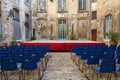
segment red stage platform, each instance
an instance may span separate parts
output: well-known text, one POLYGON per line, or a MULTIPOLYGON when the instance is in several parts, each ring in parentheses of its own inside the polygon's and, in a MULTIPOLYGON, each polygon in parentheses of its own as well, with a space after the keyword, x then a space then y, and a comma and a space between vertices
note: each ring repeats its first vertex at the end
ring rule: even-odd
POLYGON ((46 46, 44 45, 49 45, 50 46, 50 50, 53 51, 71 51, 71 48, 74 46, 93 46, 98 45, 102 46, 106 44, 102 42, 90 41, 74 41, 76 40, 72 41, 68 40, 69 41, 61 41, 47 40, 49 41, 43 40, 45 41, 32 41, 26 42, 22 42, 21 45, 26 45, 27 46, 32 45, 36 46, 39 45, 46 46))

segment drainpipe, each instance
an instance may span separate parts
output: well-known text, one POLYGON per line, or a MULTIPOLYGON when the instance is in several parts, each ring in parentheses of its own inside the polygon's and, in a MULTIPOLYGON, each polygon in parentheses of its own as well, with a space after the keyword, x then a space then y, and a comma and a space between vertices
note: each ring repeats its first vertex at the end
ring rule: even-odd
POLYGON ((92 0, 90 0, 90 10, 89 14, 90 12, 89 19, 89 30, 90 28, 89 33, 89 40, 92 40, 92 22, 91 24, 92 16, 92 0))
POLYGON ((30 0, 30 24, 29 22, 30 26, 29 24, 30 30, 29 28, 30 32, 29 30, 30 35, 29 38, 33 37, 32 36, 32 0, 30 0))

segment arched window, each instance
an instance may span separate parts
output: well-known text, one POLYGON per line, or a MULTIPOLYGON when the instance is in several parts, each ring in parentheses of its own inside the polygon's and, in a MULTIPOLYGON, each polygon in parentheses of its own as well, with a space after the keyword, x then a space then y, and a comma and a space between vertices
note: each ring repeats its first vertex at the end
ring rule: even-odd
POLYGON ((106 16, 105 19, 105 34, 104 34, 106 39, 108 39, 108 36, 107 38, 106 33, 112 30, 112 15, 110 14, 106 16))
POLYGON ((21 38, 21 31, 20 27, 19 14, 19 10, 15 8, 13 8, 13 23, 14 35, 14 40, 20 40, 21 38))
POLYGON ((19 10, 15 8, 13 10, 13 19, 15 20, 19 20, 19 10))
POLYGON ((25 36, 27 42, 29 39, 29 15, 27 14, 25 14, 25 36))
POLYGON ((38 11, 41 12, 46 12, 46 0, 38 0, 38 11))
POLYGON ((58 10, 59 12, 64 11, 66 11, 66 0, 58 0, 58 10))

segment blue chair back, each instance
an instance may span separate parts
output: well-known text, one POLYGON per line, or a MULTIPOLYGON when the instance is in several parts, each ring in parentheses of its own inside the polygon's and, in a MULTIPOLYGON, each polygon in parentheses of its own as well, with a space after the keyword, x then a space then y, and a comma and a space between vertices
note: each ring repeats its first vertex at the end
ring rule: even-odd
POLYGON ((104 73, 108 73, 115 72, 116 68, 115 60, 113 59, 105 59, 103 60, 102 61, 102 62, 100 66, 100 72, 104 73))
POLYGON ((35 61, 31 58, 25 58, 22 64, 22 69, 25 70, 33 70, 37 69, 37 65, 36 61, 35 61))
POLYGON ((4 72, 4 70, 7 71, 13 71, 18 69, 17 66, 17 65, 14 59, 4 59, 2 63, 2 66, 1 67, 4 72))

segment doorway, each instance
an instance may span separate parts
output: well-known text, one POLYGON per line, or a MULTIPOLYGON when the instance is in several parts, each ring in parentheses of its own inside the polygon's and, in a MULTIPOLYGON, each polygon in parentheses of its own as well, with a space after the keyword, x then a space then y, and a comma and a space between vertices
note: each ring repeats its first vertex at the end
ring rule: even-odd
POLYGON ((97 41, 97 31, 98 30, 94 29, 92 31, 92 41, 97 41))

